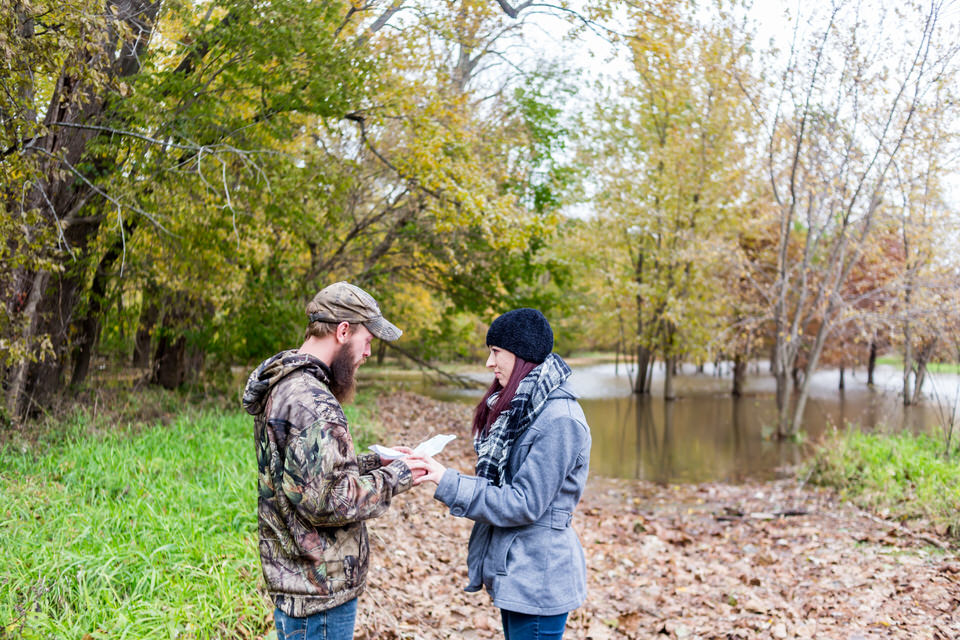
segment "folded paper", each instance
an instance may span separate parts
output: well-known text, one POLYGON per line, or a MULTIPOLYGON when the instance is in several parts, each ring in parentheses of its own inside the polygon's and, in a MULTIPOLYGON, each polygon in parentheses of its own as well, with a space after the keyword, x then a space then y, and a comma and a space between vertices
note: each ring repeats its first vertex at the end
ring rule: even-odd
MULTIPOLYGON (((415 454, 432 457, 441 452, 446 445, 457 436, 448 434, 439 434, 417 445, 413 450, 415 454)), ((392 459, 405 458, 408 454, 396 450, 385 446, 375 444, 368 447, 373 451, 379 455, 382 459, 392 459)))

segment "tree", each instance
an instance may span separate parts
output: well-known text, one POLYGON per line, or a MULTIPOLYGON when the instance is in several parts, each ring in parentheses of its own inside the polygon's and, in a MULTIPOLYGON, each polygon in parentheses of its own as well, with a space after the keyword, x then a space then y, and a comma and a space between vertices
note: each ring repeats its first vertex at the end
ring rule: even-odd
POLYGON ((941 337, 951 335, 949 315, 944 313, 944 301, 950 298, 943 286, 951 280, 948 274, 955 248, 951 237, 957 211, 950 211, 944 182, 947 175, 956 170, 955 159, 960 132, 954 124, 960 116, 956 72, 945 74, 931 84, 929 99, 917 109, 914 133, 902 143, 903 150, 892 169, 895 187, 891 202, 894 217, 898 224, 903 260, 896 302, 891 307, 891 322, 895 316, 899 321, 903 351, 903 403, 907 405, 919 402, 927 364, 938 349, 941 337))
POLYGON ((600 225, 609 226, 621 257, 618 278, 631 281, 635 319, 632 334, 638 361, 634 392, 648 393, 647 369, 655 355, 665 359, 665 397, 674 398, 672 375, 679 357, 705 357, 723 327, 729 304, 720 277, 734 253, 736 223, 750 205, 744 195, 749 158, 747 154, 751 112, 733 78, 749 75, 750 45, 722 6, 702 7, 699 21, 687 2, 663 2, 652 11, 648 7, 629 12, 633 31, 629 41, 636 78, 626 81, 620 95, 605 101, 596 118, 600 124, 595 135, 601 142, 594 153, 600 192, 600 225))
POLYGON ((235 219, 232 194, 235 165, 243 165, 255 181, 260 176, 256 154, 272 151, 304 114, 334 115, 344 113, 363 83, 365 63, 353 43, 337 39, 355 10, 347 4, 276 2, 264 7, 229 0, 197 7, 189 4, 122 0, 105 2, 8 4, 2 14, 12 38, 3 41, 6 55, 19 63, 15 73, 5 78, 3 160, 6 188, 3 198, 3 227, 24 230, 7 242, 3 299, 8 318, 3 337, 11 346, 3 375, 8 415, 17 418, 55 392, 70 361, 71 341, 78 332, 85 336, 87 357, 96 326, 87 326, 102 310, 103 281, 118 260, 124 260, 128 233, 155 233, 164 239, 175 237, 167 227, 178 213, 203 229, 204 210, 235 219), (174 199, 159 201, 156 194, 176 181, 183 182, 174 199), (167 30, 162 40, 155 39, 156 29, 167 30))
MULTIPOLYGON (((775 327, 773 368, 777 386, 778 434, 786 438, 796 432, 805 408, 809 381, 819 362, 826 339, 851 302, 843 296, 843 286, 863 252, 880 215, 891 199, 893 167, 904 152, 904 142, 917 132, 917 112, 930 102, 931 88, 953 73, 957 48, 956 25, 941 21, 941 4, 932 2, 927 8, 910 4, 893 12, 860 3, 837 2, 825 14, 813 13, 807 21, 796 20, 794 38, 776 87, 777 95, 765 120, 768 135, 767 170, 779 217, 777 272, 773 318, 775 327), (791 374, 801 353, 809 354, 796 390, 791 384, 791 374), (812 336, 803 332, 807 326, 817 327, 812 336), (811 29, 808 36, 801 30, 805 23, 811 29)), ((754 96, 755 105, 764 103, 754 96)))

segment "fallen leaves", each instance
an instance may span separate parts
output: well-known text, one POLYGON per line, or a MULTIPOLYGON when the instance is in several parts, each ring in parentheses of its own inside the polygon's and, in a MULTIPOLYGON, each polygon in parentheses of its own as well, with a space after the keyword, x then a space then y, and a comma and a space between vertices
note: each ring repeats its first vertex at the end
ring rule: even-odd
MULTIPOLYGON (((891 637, 907 639, 960 638, 960 561, 950 552, 928 546, 936 532, 907 532, 902 526, 874 517, 838 500, 828 491, 804 488, 789 480, 749 486, 707 484, 659 486, 644 482, 592 477, 573 521, 587 556, 588 600, 568 618, 566 638, 574 640, 835 638, 845 640, 891 637)), ((367 590, 360 599, 356 636, 360 640, 502 639, 498 612, 486 593, 465 593, 465 556, 471 521, 449 516, 446 508, 432 498, 432 485, 405 492, 385 516, 368 522, 371 536, 371 567, 367 590)), ((470 472, 475 460, 468 431, 471 407, 455 403, 442 403, 405 392, 380 398, 380 415, 393 443, 416 443, 435 433, 455 433, 459 435, 438 458, 450 467, 470 472)))

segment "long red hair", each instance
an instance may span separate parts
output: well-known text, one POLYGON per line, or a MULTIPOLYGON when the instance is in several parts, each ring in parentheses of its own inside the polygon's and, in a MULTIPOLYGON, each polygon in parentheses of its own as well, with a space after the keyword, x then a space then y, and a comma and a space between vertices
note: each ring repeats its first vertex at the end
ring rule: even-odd
POLYGON ((472 428, 472 437, 486 436, 490 427, 500 413, 508 409, 521 380, 529 374, 538 364, 517 357, 510 377, 507 382, 506 386, 501 386, 496 377, 475 409, 472 428), (489 407, 487 401, 489 397, 501 389, 503 390, 492 407, 489 407))

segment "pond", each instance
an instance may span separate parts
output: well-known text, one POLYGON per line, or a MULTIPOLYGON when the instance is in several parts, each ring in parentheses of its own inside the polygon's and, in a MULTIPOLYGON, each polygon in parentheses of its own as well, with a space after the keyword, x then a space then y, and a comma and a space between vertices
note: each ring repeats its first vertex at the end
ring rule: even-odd
MULTIPOLYGON (((606 363, 572 367, 571 385, 578 394, 592 432, 591 474, 668 483, 705 482, 738 482, 773 479, 803 461, 810 452, 812 444, 834 427, 852 424, 864 429, 910 430, 916 432, 937 430, 960 392, 960 375, 932 375, 925 387, 925 400, 920 406, 904 407, 899 391, 902 385, 900 368, 878 365, 873 389, 867 387, 865 370, 846 371, 844 392, 838 391, 839 371, 819 371, 811 381, 811 392, 804 418, 801 442, 781 442, 771 438, 776 418, 773 377, 764 374, 765 363, 752 364, 743 397, 731 397, 729 367, 721 366, 719 373, 708 366, 702 373, 689 366, 674 379, 679 398, 669 402, 662 400, 663 370, 655 370, 650 398, 631 395, 630 376, 624 366, 606 363)), ((434 377, 419 377, 404 384, 411 390, 434 398, 475 404, 483 393, 481 388, 466 390, 443 384, 434 377)), ((483 385, 492 378, 479 368, 467 374, 483 385)))

